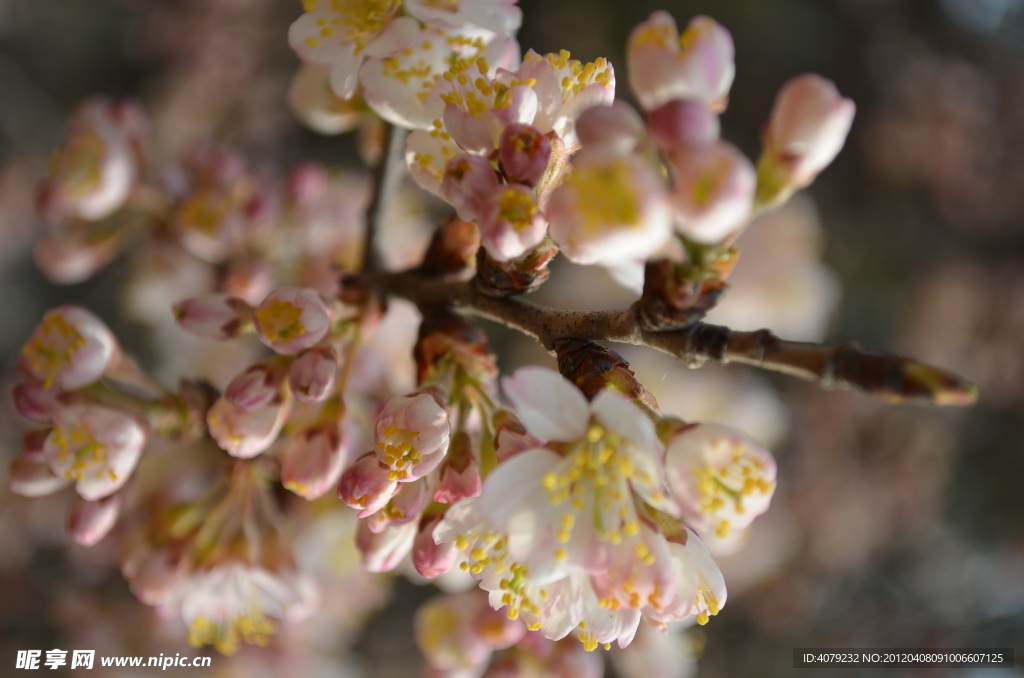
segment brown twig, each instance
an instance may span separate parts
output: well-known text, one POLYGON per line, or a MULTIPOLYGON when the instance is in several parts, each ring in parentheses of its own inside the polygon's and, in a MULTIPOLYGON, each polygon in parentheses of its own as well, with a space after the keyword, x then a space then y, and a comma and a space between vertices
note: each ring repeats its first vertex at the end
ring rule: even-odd
POLYGON ((372 199, 366 211, 366 221, 362 268, 365 273, 378 270, 380 262, 376 244, 377 236, 381 229, 381 223, 386 206, 394 197, 405 171, 404 157, 406 130, 387 123, 387 129, 384 152, 375 169, 372 199))
POLYGON ((855 388, 892 402, 944 405, 960 405, 972 403, 977 397, 977 387, 959 376, 913 360, 864 350, 851 341, 828 346, 781 340, 769 331, 741 332, 724 327, 698 322, 683 329, 664 331, 646 330, 640 321, 637 303, 625 310, 588 312, 553 309, 518 298, 488 296, 480 291, 472 280, 451 281, 404 272, 370 276, 366 281, 381 290, 407 299, 421 306, 452 306, 474 315, 493 320, 538 339, 547 350, 555 353, 560 343, 571 339, 615 342, 646 346, 672 355, 692 369, 711 363, 741 363, 819 383, 826 388, 855 388))

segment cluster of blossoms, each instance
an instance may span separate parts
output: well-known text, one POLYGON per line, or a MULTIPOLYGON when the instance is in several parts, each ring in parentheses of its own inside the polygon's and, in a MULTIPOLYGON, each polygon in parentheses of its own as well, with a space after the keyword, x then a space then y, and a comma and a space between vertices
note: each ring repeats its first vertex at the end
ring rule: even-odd
POLYGON ((363 214, 370 196, 360 180, 303 164, 282 180, 225 149, 202 144, 168 167, 153 165, 144 114, 134 105, 96 99, 82 105, 39 193, 39 212, 49 230, 35 251, 39 266, 56 282, 76 282, 92 275, 129 244, 210 279, 167 301, 151 320, 172 319, 188 333, 238 346, 244 367, 218 385, 190 379, 171 391, 138 369, 99 317, 68 305, 48 312, 20 354, 17 410, 45 428, 27 434, 23 453, 11 465, 11 488, 36 497, 75 484, 66 530, 87 546, 111 534, 122 540, 123 572, 140 601, 183 616, 192 643, 231 653, 242 643, 264 644, 278 621, 311 615, 320 597, 288 535, 294 497, 315 501, 333 491, 359 514, 354 540, 369 573, 403 570, 479 588, 428 604, 419 616, 417 639, 438 675, 597 675, 593 655, 578 651, 631 643, 642 619, 663 631, 671 622, 707 623, 726 603, 725 582, 706 546, 737 540, 768 507, 776 484, 773 455, 748 435, 717 423, 689 423, 662 412, 620 359, 594 345, 582 347, 584 369, 555 344, 561 372, 528 366, 501 380, 484 331, 454 309, 466 299, 419 300, 421 316, 401 312, 386 284, 414 274, 419 285, 472 285, 490 298, 509 299, 544 282, 552 256, 608 267, 627 283, 643 282, 637 314, 644 330, 675 331, 699 319, 720 297, 737 254, 731 245, 755 212, 780 204, 828 165, 843 145, 855 108, 823 77, 802 75, 782 88, 764 133, 764 152, 756 166, 718 134, 734 77, 733 44, 727 30, 707 17, 696 17, 681 35, 670 15, 658 11, 629 35, 626 67, 643 114, 614 100, 616 77, 609 61, 578 62, 565 53, 521 56, 514 35, 522 19, 514 0, 309 0, 289 31, 289 43, 304 62, 292 88, 291 105, 314 129, 337 132, 378 118, 408 131, 403 159, 415 183, 449 204, 456 216, 437 229, 421 262, 393 254, 377 267, 363 214), (131 523, 115 531, 135 468, 168 478, 167 484, 144 483, 131 523), (411 360, 397 357, 393 333, 420 320, 411 360), (557 643, 574 632, 581 645, 557 643))

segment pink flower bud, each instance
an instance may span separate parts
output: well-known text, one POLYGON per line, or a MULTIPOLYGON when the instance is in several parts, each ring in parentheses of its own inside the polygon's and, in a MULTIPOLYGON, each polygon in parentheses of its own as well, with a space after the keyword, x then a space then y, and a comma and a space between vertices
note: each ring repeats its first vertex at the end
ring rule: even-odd
POLYGON ((370 516, 385 506, 398 489, 398 481, 389 477, 390 469, 381 464, 373 452, 368 452, 360 457, 342 474, 338 489, 338 496, 350 507, 360 509, 359 518, 370 516))
POLYGON ((34 461, 45 461, 45 455, 44 453, 46 440, 53 429, 47 428, 26 432, 23 436, 23 441, 22 454, 27 458, 34 461))
POLYGON ((523 184, 533 188, 547 171, 552 151, 550 142, 540 131, 530 125, 515 123, 506 127, 502 132, 498 151, 502 170, 510 182, 523 184))
POLYGON ((18 362, 19 368, 36 380, 43 383, 46 389, 56 386, 65 391, 75 390, 98 381, 112 364, 119 350, 116 340, 105 324, 89 311, 76 306, 66 305, 47 312, 44 317, 22 349, 18 362))
POLYGON ((476 221, 486 195, 499 185, 500 178, 488 160, 479 156, 463 154, 451 158, 446 164, 441 185, 441 196, 456 209, 458 216, 465 221, 476 221))
POLYGON ((453 542, 439 544, 435 543, 433 536, 434 529, 443 518, 443 514, 439 513, 422 519, 412 547, 412 562, 418 573, 427 579, 432 579, 451 570, 458 557, 458 550, 453 542))
POLYGON ((134 555, 123 567, 125 576, 128 580, 131 591, 144 605, 158 605, 166 601, 180 582, 184 579, 188 572, 188 564, 187 559, 180 549, 168 546, 152 550, 146 548, 134 555))
POLYGON ((757 182, 754 168, 744 155, 729 144, 721 142, 711 145, 673 155, 674 183, 671 199, 679 219, 678 230, 696 243, 717 244, 746 224, 751 214, 757 182))
POLYGON ((49 176, 40 188, 40 210, 45 220, 56 221, 70 216, 92 221, 104 219, 121 207, 129 195, 137 173, 131 130, 124 127, 112 102, 104 99, 90 99, 76 109, 64 146, 54 155, 49 176))
POLYGON ((288 375, 290 386, 297 399, 303 402, 315 403, 320 402, 330 395, 336 379, 338 365, 336 353, 328 347, 310 349, 302 352, 290 366, 288 375))
POLYGON ((309 500, 318 498, 337 485, 347 459, 347 451, 343 444, 342 434, 336 427, 326 426, 317 426, 302 432, 292 440, 284 456, 281 474, 282 483, 285 488, 309 500))
POLYGON ((396 396, 390 399, 376 419, 375 428, 375 453, 380 461, 390 469, 390 477, 401 482, 408 482, 423 477, 439 465, 447 452, 450 432, 450 425, 447 412, 432 394, 419 393, 408 396, 396 396))
POLYGON ((711 144, 719 138, 720 124, 718 117, 702 102, 692 100, 674 99, 648 113, 647 122, 647 129, 660 146, 670 151, 711 144))
POLYGON ((539 210, 533 191, 526 186, 517 184, 498 185, 484 198, 478 217, 482 245, 495 260, 503 262, 519 257, 538 244, 545 237, 547 224, 539 210))
POLYGON ((49 281, 61 285, 78 283, 88 279, 105 266, 118 254, 122 240, 116 233, 93 239, 92 234, 61 233, 42 237, 36 244, 33 250, 33 257, 36 265, 49 281))
POLYGON ((238 298, 250 304, 258 304, 271 290, 274 283, 274 273, 267 262, 259 259, 252 259, 235 263, 226 272, 221 282, 221 288, 225 293, 238 298))
POLYGON ((314 290, 308 288, 288 287, 281 287, 270 293, 255 310, 254 322, 260 341, 278 353, 286 355, 294 355, 317 344, 330 330, 330 311, 320 295, 314 290))
POLYGON ((493 425, 496 431, 494 445, 499 462, 503 463, 512 457, 527 450, 544 446, 544 441, 530 434, 516 415, 508 411, 501 411, 495 415, 493 425))
POLYGON ((637 112, 630 106, 622 102, 615 102, 609 105, 591 107, 582 113, 576 123, 576 131, 582 144, 589 149, 600 146, 609 146, 617 153, 626 154, 632 152, 645 136, 644 124, 637 112))
POLYGON ((600 152, 585 155, 577 160, 567 178, 552 194, 548 206, 549 234, 569 260, 582 264, 613 263, 631 259, 643 259, 660 250, 671 236, 671 214, 662 180, 643 159, 633 156, 621 156, 600 152))
POLYGON ((45 440, 44 453, 46 460, 54 474, 76 483, 76 490, 81 497, 91 501, 107 497, 122 487, 132 473, 146 443, 146 432, 134 418, 118 410, 96 405, 84 404, 59 409, 54 418, 54 428, 45 440))
POLYGON ((775 488, 776 464, 771 454, 756 441, 743 432, 718 424, 702 424, 682 429, 667 445, 666 466, 668 483, 681 509, 683 518, 699 532, 713 531, 720 538, 726 537, 730 531, 744 529, 758 516, 767 510, 775 488))
POLYGON ((54 474, 45 460, 40 458, 39 454, 32 454, 27 450, 20 455, 15 457, 9 465, 9 487, 12 492, 19 495, 29 497, 39 497, 49 495, 60 490, 69 484, 68 480, 54 474))
POLYGON ((372 532, 368 527, 366 521, 359 521, 357 525, 356 538, 356 545, 362 556, 365 569, 370 572, 380 573, 392 570, 409 554, 417 533, 417 522, 411 522, 394 526, 389 526, 379 533, 372 532))
POLYGON ((236 337, 252 323, 253 308, 240 299, 224 294, 209 294, 183 300, 174 305, 173 310, 177 323, 187 332, 203 337, 215 339, 228 339, 236 337))
POLYGON ((387 526, 401 525, 419 520, 420 515, 431 498, 425 481, 421 480, 416 482, 400 483, 397 490, 383 509, 366 518, 367 527, 374 533, 382 532, 387 526))
POLYGON ((674 99, 690 99, 700 101, 716 112, 724 110, 729 90, 735 75, 734 46, 729 31, 708 17, 698 16, 692 19, 683 35, 679 35, 674 19, 666 12, 658 11, 632 31, 627 44, 627 64, 631 84, 644 110, 651 111, 674 99))
POLYGON ((245 459, 253 457, 268 449, 277 438, 290 411, 290 401, 278 397, 267 404, 250 411, 240 409, 222 396, 214 404, 207 413, 207 423, 210 434, 221 448, 234 457, 245 459))
POLYGON ((119 492, 95 501, 87 501, 76 497, 69 509, 66 521, 66 533, 76 542, 87 547, 94 545, 109 533, 118 519, 123 501, 123 493, 119 492))
POLYGON ((804 74, 788 81, 778 93, 765 134, 765 157, 784 176, 776 179, 792 189, 799 189, 809 184, 836 156, 843 147, 855 114, 855 104, 850 100, 842 97, 832 82, 815 74, 804 74))
POLYGON ((59 406, 58 394, 56 390, 44 388, 42 384, 35 382, 21 382, 14 387, 12 394, 15 409, 23 416, 39 423, 49 423, 59 406))
POLYGON ((228 385, 224 393, 224 398, 241 410, 250 411, 265 406, 278 396, 284 377, 284 371, 281 365, 273 363, 259 363, 251 366, 234 378, 228 385))
POLYGON ((454 504, 466 498, 479 496, 481 491, 481 479, 478 465, 472 451, 469 436, 463 433, 456 436, 451 445, 447 456, 441 468, 439 484, 434 493, 433 501, 444 504, 454 504))

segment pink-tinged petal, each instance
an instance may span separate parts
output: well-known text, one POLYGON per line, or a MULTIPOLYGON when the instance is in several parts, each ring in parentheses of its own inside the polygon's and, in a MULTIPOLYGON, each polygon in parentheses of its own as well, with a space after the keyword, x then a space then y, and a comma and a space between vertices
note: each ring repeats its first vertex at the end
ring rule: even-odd
POLYGON ((631 259, 644 259, 663 249, 671 235, 672 220, 670 207, 662 180, 645 160, 636 156, 621 156, 599 151, 576 159, 567 179, 552 193, 547 209, 550 235, 569 260, 582 264, 610 263, 631 259))
POLYGON ((68 512, 66 522, 66 533, 76 542, 87 547, 94 545, 109 533, 118 519, 123 501, 123 493, 119 492, 95 501, 86 501, 80 498, 73 500, 68 512))
POLYGON ((453 140, 466 152, 481 155, 487 155, 495 148, 490 128, 485 121, 453 104, 445 106, 442 117, 445 129, 451 135, 453 140))
POLYGON ((379 533, 374 533, 369 530, 365 521, 359 521, 356 536, 356 545, 362 556, 365 569, 369 572, 377 573, 391 571, 410 553, 418 531, 418 526, 415 521, 388 528, 379 533))
POLYGON ((260 341, 278 353, 286 355, 295 355, 317 344, 330 330, 330 311, 318 292, 312 289, 295 287, 281 287, 270 293, 259 305, 253 314, 253 320, 260 341))
POLYGON ((39 382, 24 382, 16 385, 13 390, 12 397, 15 408, 22 416, 42 424, 49 423, 59 406, 58 396, 59 392, 53 389, 47 389, 39 382))
POLYGON ((548 508, 535 502, 541 496, 547 504, 543 486, 544 475, 561 464, 563 459, 550 450, 539 448, 521 453, 498 466, 485 480, 479 500, 478 509, 499 532, 513 533, 520 532, 533 534, 534 523, 527 527, 524 522, 528 516, 548 508))
POLYGON ((447 161, 462 152, 448 134, 442 131, 415 130, 407 136, 405 159, 411 175, 419 186, 431 193, 441 197, 441 186, 447 161))
POLYGON ((31 458, 23 454, 16 457, 12 460, 8 468, 9 474, 9 487, 12 492, 19 495, 29 497, 40 497, 52 494, 67 486, 70 482, 62 477, 54 474, 45 460, 31 458))
POLYGON ((70 391, 92 384, 100 379, 114 360, 119 349, 115 338, 103 321, 90 312, 81 307, 66 305, 47 312, 21 351, 18 364, 21 369, 48 388, 55 385, 64 390, 70 391))
POLYGON ((334 386, 338 367, 336 354, 330 347, 310 349, 300 354, 289 368, 288 378, 293 392, 299 401, 312 403, 320 402, 329 396, 334 386))
POLYGON ((73 405, 57 411, 53 427, 44 444, 44 456, 54 474, 75 481, 78 494, 86 500, 97 500, 112 494, 126 483, 140 457, 146 441, 146 432, 134 418, 118 410, 94 405, 73 405))
POLYGON ((337 40, 322 39, 321 30, 324 26, 321 22, 329 23, 332 13, 328 11, 314 11, 304 13, 290 25, 288 33, 288 42, 291 47, 304 61, 316 64, 329 65, 340 59, 354 57, 355 45, 349 42, 344 42, 337 40))
POLYGON ((364 518, 375 513, 384 507, 398 490, 398 482, 388 477, 390 469, 379 462, 373 453, 369 452, 360 457, 342 474, 338 489, 338 496, 350 507, 360 509, 359 518, 364 518))
POLYGON ((330 86, 335 95, 343 99, 349 99, 354 95, 359 82, 359 71, 363 61, 363 57, 358 55, 345 53, 331 63, 329 77, 330 86))
POLYGON ((165 547, 152 551, 147 551, 133 558, 131 573, 126 563, 125 574, 132 592, 144 605, 161 605, 174 593, 176 587, 188 574, 188 558, 177 548, 165 547))
POLYGON ((293 76, 287 95, 287 102, 292 113, 305 125, 319 134, 332 135, 351 131, 357 126, 366 112, 365 106, 360 99, 343 100, 334 93, 330 85, 330 67, 318 64, 303 63, 293 76))
POLYGON ((293 439, 286 452, 282 463, 281 478, 284 487, 308 500, 316 499, 338 484, 347 460, 347 454, 340 431, 327 427, 317 427, 304 431, 293 439))
POLYGON ((707 17, 698 16, 692 20, 683 36, 679 36, 674 20, 668 13, 659 11, 635 28, 630 36, 627 47, 627 63, 631 84, 643 109, 650 111, 673 99, 694 99, 717 111, 723 110, 735 74, 734 49, 731 37, 726 29, 707 17))
POLYGON ((421 520, 412 550, 412 562, 418 573, 427 579, 432 579, 451 570, 458 557, 458 551, 453 543, 436 543, 433 538, 434 530, 444 517, 443 513, 421 520))
POLYGON ((598 421, 607 428, 639 449, 646 450, 659 450, 661 446, 657 438, 653 424, 637 405, 625 397, 606 388, 595 397, 590 406, 598 421))
POLYGON ((410 47, 396 54, 387 57, 373 56, 367 59, 360 70, 363 97, 373 111, 390 123, 410 129, 429 129, 442 110, 439 99, 432 98, 429 93, 439 78, 449 67, 453 52, 447 35, 428 27, 421 30, 415 37, 410 47))
POLYGON ((249 411, 265 406, 278 396, 283 380, 283 369, 279 365, 260 363, 250 367, 234 378, 228 385, 224 393, 224 398, 243 411, 249 411))
POLYGON ((585 435, 589 419, 589 408, 586 399, 578 389, 556 372, 543 367, 524 367, 516 371, 513 375, 502 379, 502 386, 508 398, 512 401, 518 415, 530 433, 546 440, 564 442, 579 439, 585 435))
POLYGON ((415 43, 420 34, 420 28, 415 19, 405 16, 399 16, 389 21, 383 31, 371 42, 367 45, 363 55, 367 57, 385 56, 396 53, 409 47, 415 43))
POLYGON ((725 538, 731 531, 746 529, 757 516, 767 511, 776 483, 776 463, 770 452, 745 433, 720 424, 702 424, 683 429, 670 440, 665 459, 668 483, 685 519, 699 532, 714 532, 718 538, 725 538), (714 483, 704 482, 713 477, 714 483))
POLYGON ((679 218, 677 229, 693 241, 704 244, 716 244, 744 226, 752 213, 757 182, 755 170, 749 160, 730 144, 719 142, 708 146, 677 153, 673 156, 672 165, 675 172, 675 183, 671 197, 673 206, 679 218))
POLYGON ((484 197, 477 216, 477 220, 481 236, 481 244, 495 260, 503 262, 520 257, 541 242, 546 235, 547 225, 539 208, 533 190, 526 186, 517 184, 503 184, 494 188, 484 197))
POLYGON ((122 240, 117 233, 96 239, 91 239, 88 235, 68 234, 43 236, 36 244, 33 250, 33 257, 36 265, 49 281, 62 285, 79 283, 90 278, 98 271, 105 266, 119 253, 122 240))
POLYGON ((785 180, 792 188, 800 188, 810 183, 823 169, 829 165, 843 147, 855 114, 855 104, 850 100, 842 97, 832 82, 815 74, 805 74, 789 80, 778 93, 765 134, 766 154, 786 175, 785 180))
POLYGON ((250 411, 241 410, 223 397, 216 401, 207 414, 207 423, 211 435, 220 447, 234 457, 245 459, 253 457, 268 449, 278 437, 290 411, 290 401, 278 398, 263 406, 250 411))
POLYGON ((451 443, 446 459, 441 467, 439 481, 433 495, 433 501, 444 504, 455 504, 467 498, 480 495, 482 484, 479 467, 473 452, 469 437, 464 432, 455 437, 451 443))
POLYGON ((460 219, 467 221, 476 221, 486 196, 500 184, 500 178, 488 160, 479 156, 463 154, 450 159, 446 165, 441 185, 441 196, 454 207, 460 219))
POLYGON ((641 143, 645 135, 644 122, 633 108, 624 102, 617 101, 609 105, 592 106, 583 111, 577 119, 575 129, 579 142, 588 148, 608 146, 618 153, 630 153, 641 143))
POLYGON ((173 310, 177 323, 187 332, 203 337, 215 339, 227 339, 237 337, 244 328, 251 326, 252 320, 253 308, 242 300, 225 294, 211 294, 183 300, 174 305, 173 310))
POLYGON ((426 475, 440 464, 449 447, 450 425, 447 411, 431 393, 419 393, 408 396, 397 396, 390 399, 376 419, 375 426, 375 452, 379 460, 391 469, 391 476, 400 482, 409 482, 426 475))
POLYGON ((648 113, 647 120, 647 129, 660 146, 670 151, 685 149, 712 143, 718 139, 720 134, 720 122, 718 116, 709 109, 704 102, 682 99, 674 99, 648 113))
POLYGON ((499 143, 499 157, 502 170, 510 182, 522 184, 531 187, 536 186, 548 169, 552 152, 551 143, 537 128, 521 123, 514 123, 504 128, 499 143))
POLYGON ((406 9, 419 20, 443 29, 456 28, 470 23, 501 34, 513 34, 521 26, 522 12, 516 5, 516 0, 456 0, 452 2, 439 3, 432 0, 407 0, 406 9))

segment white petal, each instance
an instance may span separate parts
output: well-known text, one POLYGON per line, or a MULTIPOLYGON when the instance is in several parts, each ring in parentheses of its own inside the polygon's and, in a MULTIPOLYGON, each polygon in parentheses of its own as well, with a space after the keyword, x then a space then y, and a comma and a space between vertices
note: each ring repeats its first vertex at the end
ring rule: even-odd
POLYGON ((502 380, 503 388, 529 432, 543 439, 564 442, 581 438, 586 432, 589 416, 587 400, 579 390, 555 371, 543 367, 533 366, 519 369, 513 375, 502 380))

